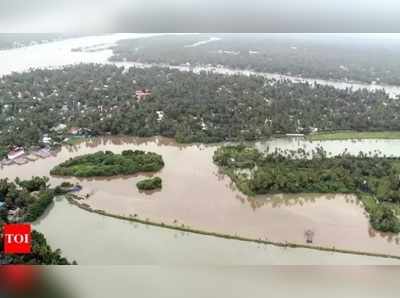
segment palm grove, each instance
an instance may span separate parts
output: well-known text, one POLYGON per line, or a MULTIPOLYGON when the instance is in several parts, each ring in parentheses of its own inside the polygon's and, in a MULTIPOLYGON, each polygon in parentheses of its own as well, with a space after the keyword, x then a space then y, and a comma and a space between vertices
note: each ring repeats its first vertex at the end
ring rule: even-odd
POLYGON ((191 72, 185 73, 165 68, 131 69, 108 65, 88 65, 66 66, 62 69, 38 70, 3 77, 0 82, 0 102, 2 103, 0 113, 0 146, 17 145, 38 145, 43 134, 49 134, 59 141, 65 136, 55 134, 54 129, 58 124, 64 124, 68 127, 88 128, 95 135, 120 134, 147 137, 157 135, 176 138, 178 142, 213 142, 264 139, 274 134, 285 133, 306 133, 316 128, 323 131, 347 129, 365 131, 400 130, 399 114, 400 104, 398 100, 390 98, 382 91, 369 92, 365 90, 340 90, 327 86, 271 80, 255 76, 227 76, 204 72, 197 74, 191 72), (150 89, 153 93, 140 101, 135 97, 135 90, 150 89))

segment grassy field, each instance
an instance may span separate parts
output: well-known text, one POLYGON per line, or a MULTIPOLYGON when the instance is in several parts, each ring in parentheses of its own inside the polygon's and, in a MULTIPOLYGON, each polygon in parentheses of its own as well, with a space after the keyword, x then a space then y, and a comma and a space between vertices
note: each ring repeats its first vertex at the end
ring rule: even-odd
POLYGON ((314 133, 307 136, 307 139, 312 140, 318 141, 325 140, 336 140, 359 139, 400 139, 400 131, 392 131, 370 132, 344 131, 333 131, 331 132, 326 132, 314 133))

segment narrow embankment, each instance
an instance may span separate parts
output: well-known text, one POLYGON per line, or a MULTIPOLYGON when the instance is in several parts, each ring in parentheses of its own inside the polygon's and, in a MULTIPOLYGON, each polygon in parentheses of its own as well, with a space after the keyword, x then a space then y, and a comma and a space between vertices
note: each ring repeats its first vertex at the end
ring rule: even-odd
POLYGON ((93 209, 87 204, 78 202, 73 196, 67 196, 68 201, 72 204, 80 208, 89 212, 126 221, 137 222, 143 224, 165 228, 186 232, 209 236, 241 241, 252 242, 262 244, 275 245, 273 246, 292 248, 303 248, 330 252, 350 254, 368 256, 375 257, 390 258, 400 260, 400 255, 395 255, 375 253, 351 250, 337 248, 335 247, 327 247, 317 246, 287 242, 274 242, 274 241, 252 238, 236 235, 208 231, 196 229, 183 224, 176 225, 168 224, 161 222, 157 222, 147 218, 145 219, 138 218, 137 216, 123 216, 109 213, 103 210, 97 210, 93 209))

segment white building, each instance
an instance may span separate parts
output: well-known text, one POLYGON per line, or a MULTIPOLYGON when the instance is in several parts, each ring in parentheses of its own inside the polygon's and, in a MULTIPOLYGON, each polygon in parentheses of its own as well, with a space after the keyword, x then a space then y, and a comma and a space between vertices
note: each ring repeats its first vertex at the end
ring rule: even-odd
POLYGON ((59 124, 59 125, 53 128, 53 130, 59 132, 57 131, 61 131, 65 129, 66 129, 67 126, 64 124, 59 124))
POLYGON ((20 150, 14 150, 9 152, 7 157, 9 158, 7 159, 14 160, 18 158, 21 157, 25 154, 25 151, 22 149, 18 149, 20 150))
POLYGON ((52 141, 51 137, 50 137, 46 135, 44 135, 42 139, 42 143, 46 144, 50 144, 52 141))

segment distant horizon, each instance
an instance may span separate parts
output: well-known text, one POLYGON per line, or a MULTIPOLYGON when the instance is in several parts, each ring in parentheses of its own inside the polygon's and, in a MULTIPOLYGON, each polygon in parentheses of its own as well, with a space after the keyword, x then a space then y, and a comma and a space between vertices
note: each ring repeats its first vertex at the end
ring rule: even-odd
POLYGON ((400 30, 399 18, 400 8, 398 1, 392 0, 382 0, 378 2, 374 0, 337 0, 333 2, 314 0, 282 0, 278 3, 272 0, 249 0, 245 1, 235 0, 228 2, 221 0, 175 0, 171 1, 153 0, 115 0, 111 2, 106 2, 91 0, 29 0, 16 0, 10 1, 0 0, 0 32, 44 32, 82 33, 107 32, 216 32, 347 32, 395 32, 400 30))
POLYGON ((310 37, 315 38, 317 37, 322 38, 326 37, 341 38, 354 38, 352 37, 361 38, 395 39, 400 39, 400 33, 376 33, 372 32, 368 33, 360 32, 361 33, 339 32, 334 33, 332 32, 262 32, 132 32, 89 32, 85 33, 71 32, 58 32, 54 31, 44 32, 13 32, 0 32, 0 35, 32 35, 55 34, 70 36, 97 36, 119 34, 158 34, 169 35, 167 34, 176 35, 202 35, 213 34, 236 35, 266 35, 277 36, 281 35, 283 37, 303 36, 305 38, 310 37))

